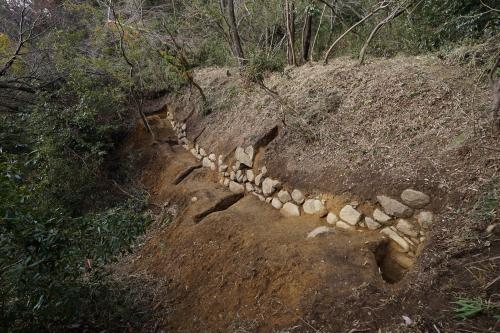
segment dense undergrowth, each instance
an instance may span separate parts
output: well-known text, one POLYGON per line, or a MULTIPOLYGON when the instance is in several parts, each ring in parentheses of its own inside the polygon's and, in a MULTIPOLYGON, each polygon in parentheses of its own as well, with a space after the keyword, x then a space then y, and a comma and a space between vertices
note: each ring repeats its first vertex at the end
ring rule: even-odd
MULTIPOLYGON (((43 8, 32 7, 29 1, 0 1, 0 144, 0 331, 50 331, 85 328, 123 331, 148 319, 148 314, 138 309, 142 304, 123 283, 110 277, 105 268, 120 254, 132 249, 138 236, 142 235, 151 219, 146 210, 147 194, 134 181, 134 164, 119 158, 117 150, 130 129, 140 117, 139 112, 148 96, 176 92, 184 85, 196 86, 191 73, 194 67, 236 64, 225 12, 221 10, 219 1, 172 1, 150 0, 139 6, 136 1, 103 2, 66 0, 43 8)), ((472 0, 425 0, 392 22, 373 40, 369 56, 391 56, 399 53, 416 54, 440 51, 459 62, 488 67, 499 46, 494 43, 500 25, 498 12, 472 0)), ((260 83, 268 72, 282 71, 287 64, 283 1, 235 1, 246 64, 240 73, 249 81, 260 83)), ((311 48, 312 60, 319 61, 332 41, 369 11, 378 1, 333 1, 332 10, 321 1, 293 0, 297 30, 301 31, 308 14, 312 20, 311 29, 316 40, 311 48)), ((342 40, 332 55, 356 55, 373 27, 386 13, 382 12, 342 40)), ((298 56, 302 53, 297 31, 295 50, 298 56)))

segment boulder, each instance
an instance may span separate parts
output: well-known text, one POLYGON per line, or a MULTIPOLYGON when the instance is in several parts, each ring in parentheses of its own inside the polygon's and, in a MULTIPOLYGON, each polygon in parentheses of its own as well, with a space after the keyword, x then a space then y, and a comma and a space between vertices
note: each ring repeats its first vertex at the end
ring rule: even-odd
POLYGON ((411 208, 405 205, 394 199, 390 198, 386 196, 380 195, 381 196, 377 196, 377 200, 381 205, 386 213, 392 216, 399 217, 409 217, 412 215, 413 211, 411 208))
POLYGON ((339 220, 338 216, 334 213, 333 212, 329 212, 326 218, 327 222, 328 223, 334 225, 335 225, 338 220, 339 220))
POLYGON ((249 182, 253 182, 255 178, 253 170, 249 169, 246 170, 246 175, 247 179, 249 182))
POLYGON ((320 226, 311 231, 307 236, 308 239, 317 237, 318 236, 323 235, 334 232, 334 229, 330 227, 322 226, 320 226))
POLYGON ((337 228, 345 230, 352 231, 356 230, 355 227, 342 221, 337 221, 335 225, 337 228))
POLYGON ((412 224, 408 221, 404 219, 399 219, 395 227, 399 231, 405 235, 412 237, 417 237, 418 235, 418 231, 413 224, 412 224))
POLYGON ((432 225, 433 221, 433 213, 429 211, 420 211, 416 216, 418 224, 423 228, 427 229, 428 228, 432 225))
POLYGON ((273 194, 281 185, 281 184, 278 180, 274 180, 268 177, 262 183, 262 187, 263 193, 265 196, 269 196, 273 194))
POLYGON ((381 224, 380 224, 371 218, 369 217, 365 217, 364 221, 366 226, 369 230, 375 230, 381 227, 381 224))
POLYGON ((229 190, 234 193, 238 194, 240 193, 244 193, 245 189, 245 187, 244 186, 233 181, 230 181, 229 186, 229 190))
POLYGON ((283 206, 283 204, 278 198, 274 197, 271 202, 271 204, 274 208, 279 209, 281 209, 283 206))
POLYGON ((427 205, 430 201, 430 197, 424 193, 422 192, 411 189, 407 189, 402 192, 401 197, 402 201, 409 206, 415 208, 421 208, 427 205))
POLYGON ((300 216, 300 210, 298 206, 290 202, 286 202, 288 203, 285 203, 280 211, 281 214, 286 217, 300 216))
POLYGON ((277 196, 278 198, 283 204, 288 202, 291 201, 291 197, 288 191, 284 190, 280 190, 277 196))
POLYGON ((245 149, 241 148, 243 147, 238 147, 235 152, 235 157, 238 161, 247 166, 251 168, 253 165, 254 151, 253 147, 250 146, 245 149))
POLYGON ((306 214, 316 215, 320 217, 322 217, 328 214, 328 212, 321 200, 315 199, 309 199, 305 201, 303 205, 303 209, 306 214))
POLYGON ((389 227, 387 227, 383 229, 379 232, 387 236, 396 243, 402 248, 404 252, 408 252, 410 248, 408 242, 400 236, 397 232, 393 230, 389 227))
POLYGON ((342 220, 354 226, 355 225, 360 221, 361 217, 361 213, 360 213, 354 208, 350 205, 345 205, 341 210, 339 215, 342 220))
POLYGON ((373 213, 373 218, 380 223, 385 224, 387 224, 391 219, 391 217, 386 214, 380 210, 381 209, 376 208, 373 213))
POLYGON ((294 189, 291 194, 292 198, 296 203, 300 205, 301 204, 305 201, 305 197, 301 191, 297 189, 294 189))

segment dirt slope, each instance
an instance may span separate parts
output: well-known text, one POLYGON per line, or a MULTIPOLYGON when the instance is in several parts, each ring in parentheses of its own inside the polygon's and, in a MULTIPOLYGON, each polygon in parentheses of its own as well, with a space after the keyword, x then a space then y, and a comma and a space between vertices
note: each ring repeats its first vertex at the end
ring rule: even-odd
POLYGON ((278 130, 267 147, 259 151, 257 159, 281 180, 312 193, 323 191, 351 198, 369 200, 379 193, 394 195, 410 185, 431 194, 437 219, 417 263, 399 283, 389 284, 382 277, 379 265, 386 252, 386 245, 378 232, 346 233, 340 231, 318 238, 306 239, 307 233, 326 222, 314 217, 282 218, 278 211, 250 196, 236 197, 218 183, 216 174, 196 166, 199 162, 179 145, 163 113, 149 118, 156 132, 154 143, 140 126, 126 145, 128 152, 142 155, 143 174, 141 178, 151 194, 152 205, 160 216, 171 215, 173 222, 167 226, 159 224, 152 230, 143 248, 119 268, 130 274, 143 273, 165 281, 166 298, 154 306, 164 312, 160 329, 170 332, 409 332, 495 331, 495 320, 485 314, 473 321, 459 322, 450 313, 451 303, 458 295, 479 296, 495 302, 500 291, 498 283, 489 284, 498 275, 499 239, 484 232, 486 226, 498 219, 498 215, 478 216, 480 193, 497 188, 500 162, 498 139, 490 135, 485 124, 489 100, 487 87, 476 87, 461 69, 443 65, 431 58, 397 58, 373 63, 359 69, 345 59, 326 66, 305 66, 268 79, 265 84, 279 93, 281 101, 257 88, 245 86, 233 76, 227 78, 226 69, 206 69, 196 76, 211 99, 213 112, 208 115, 198 114, 199 102, 192 93, 170 98, 167 106, 180 119, 187 119, 189 138, 228 156, 237 145, 253 143, 277 125, 278 130), (403 315, 412 319, 412 325, 404 325, 403 315))

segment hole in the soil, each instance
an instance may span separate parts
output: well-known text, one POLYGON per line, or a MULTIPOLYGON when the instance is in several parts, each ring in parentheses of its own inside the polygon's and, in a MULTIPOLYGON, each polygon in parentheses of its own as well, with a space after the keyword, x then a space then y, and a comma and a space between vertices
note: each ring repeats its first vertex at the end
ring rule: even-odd
POLYGON ((403 278, 407 270, 403 267, 395 260, 394 256, 395 254, 393 250, 390 245, 390 241, 386 240, 379 243, 374 252, 376 261, 378 265, 383 279, 387 282, 391 284, 398 282, 403 278))
POLYGON ((194 216, 194 223, 198 223, 210 214, 214 213, 215 212, 226 210, 237 202, 244 197, 244 193, 239 193, 237 194, 231 194, 231 195, 224 198, 218 202, 213 206, 202 212, 194 216))
POLYGON ((279 133, 279 129, 278 124, 270 129, 262 135, 257 139, 254 146, 257 151, 258 149, 266 146, 277 137, 279 133))
POLYGON ((194 165, 190 166, 179 173, 176 177, 173 182, 174 185, 178 185, 181 182, 195 170, 202 167, 201 166, 199 163, 198 165, 194 165))

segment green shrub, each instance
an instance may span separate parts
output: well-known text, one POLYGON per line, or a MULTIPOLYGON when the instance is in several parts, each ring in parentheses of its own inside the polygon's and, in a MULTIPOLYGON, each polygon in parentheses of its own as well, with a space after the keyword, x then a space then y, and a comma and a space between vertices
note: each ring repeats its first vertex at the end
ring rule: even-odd
POLYGON ((249 60, 244 69, 243 74, 245 78, 251 82, 257 83, 262 82, 266 75, 273 72, 283 72, 285 65, 284 58, 280 56, 276 55, 269 55, 266 53, 261 51, 257 51, 250 56, 249 60))

